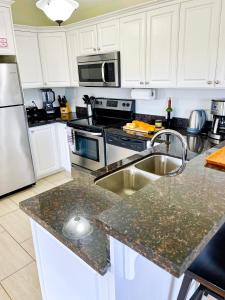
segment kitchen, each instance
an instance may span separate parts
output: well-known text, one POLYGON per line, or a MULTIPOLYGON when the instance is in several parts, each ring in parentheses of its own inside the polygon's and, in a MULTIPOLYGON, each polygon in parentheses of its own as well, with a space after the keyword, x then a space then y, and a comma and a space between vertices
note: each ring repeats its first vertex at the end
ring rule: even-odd
POLYGON ((225 287, 223 280, 225 265, 222 259, 224 227, 224 170, 206 163, 206 157, 211 164, 215 155, 223 155, 224 139, 225 41, 225 6, 222 0, 175 0, 107 2, 60 0, 50 1, 0 0, 0 70, 1 153, 0 253, 2 270, 0 274, 0 294, 3 299, 45 299, 49 300, 74 299, 122 299, 224 299, 225 287))

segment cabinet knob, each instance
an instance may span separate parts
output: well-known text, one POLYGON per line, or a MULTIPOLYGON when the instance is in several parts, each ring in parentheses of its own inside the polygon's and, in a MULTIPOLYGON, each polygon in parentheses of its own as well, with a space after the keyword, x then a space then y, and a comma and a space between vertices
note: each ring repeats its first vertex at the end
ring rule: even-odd
POLYGON ((145 83, 141 81, 140 84, 141 85, 143 85, 145 83))
POLYGON ((215 82, 216 85, 220 84, 220 82, 221 81, 217 80, 215 82))
POLYGON ((94 48, 92 49, 95 51, 98 49, 94 48))
POLYGON ((102 49, 98 48, 96 49, 99 51, 102 49))
POLYGON ((208 81, 207 84, 209 85, 213 84, 213 81, 208 81))

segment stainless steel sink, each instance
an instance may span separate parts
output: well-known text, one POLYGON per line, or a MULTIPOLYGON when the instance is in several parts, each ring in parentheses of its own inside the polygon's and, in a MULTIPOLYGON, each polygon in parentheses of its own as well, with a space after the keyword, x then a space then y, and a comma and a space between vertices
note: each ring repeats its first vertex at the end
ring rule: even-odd
POLYGON ((123 197, 129 196, 140 190, 152 182, 158 179, 162 176, 168 175, 168 173, 179 169, 182 164, 182 160, 170 156, 164 155, 153 155, 147 158, 146 158, 135 164, 106 176, 96 181, 95 184, 105 189, 115 193, 123 197))
POLYGON ((136 168, 143 171, 154 174, 160 176, 164 176, 171 172, 172 172, 179 168, 182 164, 182 160, 170 156, 164 155, 153 155, 149 157, 136 164, 135 165, 136 168))
POLYGON ((144 187, 152 181, 157 179, 160 177, 140 171, 134 167, 132 166, 125 169, 123 169, 105 177, 96 181, 95 184, 103 188, 113 192, 121 196, 129 196, 133 194, 144 187))

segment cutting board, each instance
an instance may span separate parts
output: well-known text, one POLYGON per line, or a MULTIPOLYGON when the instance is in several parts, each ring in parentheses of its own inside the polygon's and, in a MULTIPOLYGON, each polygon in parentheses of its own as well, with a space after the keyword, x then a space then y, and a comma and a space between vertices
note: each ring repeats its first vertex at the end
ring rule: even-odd
POLYGON ((150 133, 154 133, 164 129, 164 127, 160 128, 156 128, 155 131, 149 131, 145 129, 137 128, 139 127, 134 128, 130 128, 126 126, 123 126, 123 130, 127 131, 131 131, 139 133, 149 134, 150 133))
POLYGON ((213 165, 223 168, 225 168, 225 147, 222 148, 211 154, 206 158, 207 163, 213 165))

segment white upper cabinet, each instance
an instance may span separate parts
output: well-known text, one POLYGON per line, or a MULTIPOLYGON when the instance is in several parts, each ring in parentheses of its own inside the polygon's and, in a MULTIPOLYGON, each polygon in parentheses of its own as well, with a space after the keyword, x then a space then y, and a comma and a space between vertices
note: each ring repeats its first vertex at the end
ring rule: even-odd
POLYGON ((67 33, 67 40, 68 52, 69 62, 70 76, 70 80, 71 86, 79 86, 78 70, 77 59, 79 49, 78 48, 78 32, 76 31, 70 31, 68 32, 67 33))
POLYGON ((222 14, 220 30, 220 35, 219 48, 218 57, 217 70, 215 80, 215 86, 219 88, 225 88, 225 4, 223 1, 222 14))
POLYGON ((79 55, 85 55, 96 54, 97 52, 97 34, 96 27, 94 24, 93 26, 89 26, 81 29, 79 31, 79 46, 80 52, 79 50, 79 55))
POLYGON ((102 53, 107 52, 112 52, 118 50, 119 50, 119 20, 114 20, 112 21, 100 23, 97 25, 98 41, 98 49, 97 47, 98 52, 102 53))
POLYGON ((100 23, 96 25, 85 27, 79 30, 79 42, 80 48, 79 55, 89 55, 107 52, 111 52, 119 50, 119 20, 111 20, 113 21, 108 21, 100 23))
POLYGON ((121 86, 124 87, 140 88, 145 87, 145 57, 146 35, 146 17, 145 13, 138 14, 122 18, 121 17, 120 24, 120 38, 121 60, 121 86))
POLYGON ((214 83, 216 66, 218 45, 220 15, 221 11, 221 0, 193 0, 181 4, 181 18, 179 54, 179 58, 178 63, 179 67, 178 76, 178 87, 214 87, 214 83))
POLYGON ((66 38, 66 34, 63 32, 52 32, 48 33, 38 33, 39 40, 39 44, 41 56, 42 70, 43 70, 44 86, 53 87, 59 87, 70 86, 70 80, 69 71, 68 58, 66 38))
POLYGON ((179 28, 179 5, 174 5, 150 11, 147 15, 147 41, 146 64, 146 87, 176 87, 177 63, 178 40, 179 28))
POLYGON ((0 55, 15 55, 15 49, 13 31, 13 26, 12 22, 11 11, 10 7, 4 7, 0 6, 0 55))
POLYGON ((17 55, 19 66, 20 75, 23 88, 43 87, 43 81, 40 56, 38 41, 38 34, 31 32, 15 31, 16 43, 17 51, 17 55))

